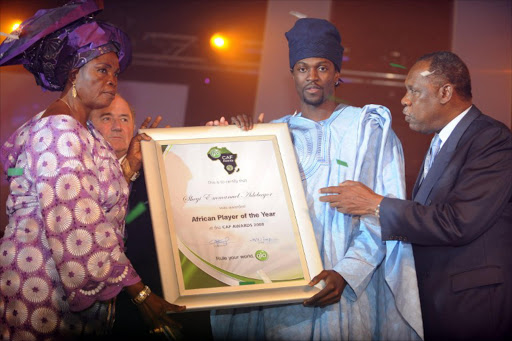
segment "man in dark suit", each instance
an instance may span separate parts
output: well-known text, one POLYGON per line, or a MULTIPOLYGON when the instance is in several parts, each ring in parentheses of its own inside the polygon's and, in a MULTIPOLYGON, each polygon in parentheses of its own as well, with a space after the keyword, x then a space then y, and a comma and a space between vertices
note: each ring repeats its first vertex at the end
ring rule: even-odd
MULTIPOLYGON (((140 146, 142 135, 134 135, 135 127, 135 113, 126 100, 117 94, 114 100, 109 107, 93 111, 90 119, 95 127, 110 144, 113 148, 121 164, 126 177, 131 180, 128 212, 140 205, 144 205, 147 210, 140 210, 141 214, 126 222, 125 229, 125 253, 139 275, 152 292, 163 297, 163 293, 151 218, 148 203, 148 196, 142 168, 142 156, 140 146)), ((123 291, 116 297, 116 311, 113 335, 109 336, 110 339, 124 339, 128 337, 134 339, 164 339, 162 335, 151 333, 138 312, 138 306, 134 305, 128 294, 123 291)), ((209 311, 201 312, 175 314, 171 315, 173 321, 177 321, 182 327, 181 332, 185 338, 206 340, 211 339, 211 332, 209 322, 209 311)), ((151 118, 149 117, 142 123, 141 128, 156 128, 162 119, 159 115, 150 126, 151 118)))
POLYGON ((452 52, 437 52, 421 57, 411 69, 405 82, 406 93, 402 100, 405 118, 411 129, 425 134, 436 133, 414 187, 412 200, 401 200, 379 196, 360 183, 347 181, 339 186, 321 189, 321 193, 329 193, 321 200, 329 202, 341 212, 357 215, 374 214, 381 218, 382 240, 399 240, 411 242, 413 246, 426 339, 512 339, 512 134, 505 125, 483 114, 472 102, 471 86, 469 72, 462 60, 452 52))

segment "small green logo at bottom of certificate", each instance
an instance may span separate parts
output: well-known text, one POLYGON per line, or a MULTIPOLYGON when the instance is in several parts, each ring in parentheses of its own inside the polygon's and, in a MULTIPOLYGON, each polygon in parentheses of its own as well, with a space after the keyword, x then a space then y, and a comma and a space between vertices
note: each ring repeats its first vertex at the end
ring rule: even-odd
POLYGON ((266 251, 262 250, 258 250, 257 252, 256 250, 255 257, 260 261, 266 261, 268 258, 268 253, 266 251))

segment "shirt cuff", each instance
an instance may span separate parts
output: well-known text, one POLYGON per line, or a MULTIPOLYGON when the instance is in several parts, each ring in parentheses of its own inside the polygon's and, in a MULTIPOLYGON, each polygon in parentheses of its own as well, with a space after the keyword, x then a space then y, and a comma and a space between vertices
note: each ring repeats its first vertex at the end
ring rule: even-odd
POLYGON ((352 301, 356 301, 359 296, 363 293, 372 277, 375 267, 372 265, 357 259, 351 258, 344 258, 332 269, 337 272, 344 278, 347 283, 343 293, 346 297, 352 301))

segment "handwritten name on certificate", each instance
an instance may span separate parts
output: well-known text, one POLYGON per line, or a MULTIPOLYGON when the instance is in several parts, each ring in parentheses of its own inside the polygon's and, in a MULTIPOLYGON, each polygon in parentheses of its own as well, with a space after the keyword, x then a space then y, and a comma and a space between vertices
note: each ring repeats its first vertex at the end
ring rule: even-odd
POLYGON ((286 180, 280 166, 272 140, 255 140, 206 143, 176 144, 162 146, 170 198, 173 224, 180 254, 180 262, 185 289, 191 289, 303 280, 304 275, 299 254, 298 238, 293 229, 293 213, 283 184, 286 180))

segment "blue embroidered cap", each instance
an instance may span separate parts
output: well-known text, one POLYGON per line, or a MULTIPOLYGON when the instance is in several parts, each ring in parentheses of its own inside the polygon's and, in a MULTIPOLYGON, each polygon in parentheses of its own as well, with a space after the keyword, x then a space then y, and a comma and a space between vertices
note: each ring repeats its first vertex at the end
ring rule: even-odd
POLYGON ((285 35, 288 41, 290 68, 293 68, 298 61, 309 57, 325 58, 331 61, 339 71, 341 66, 344 48, 341 44, 341 37, 335 26, 327 20, 314 18, 300 18, 295 24, 285 35))

